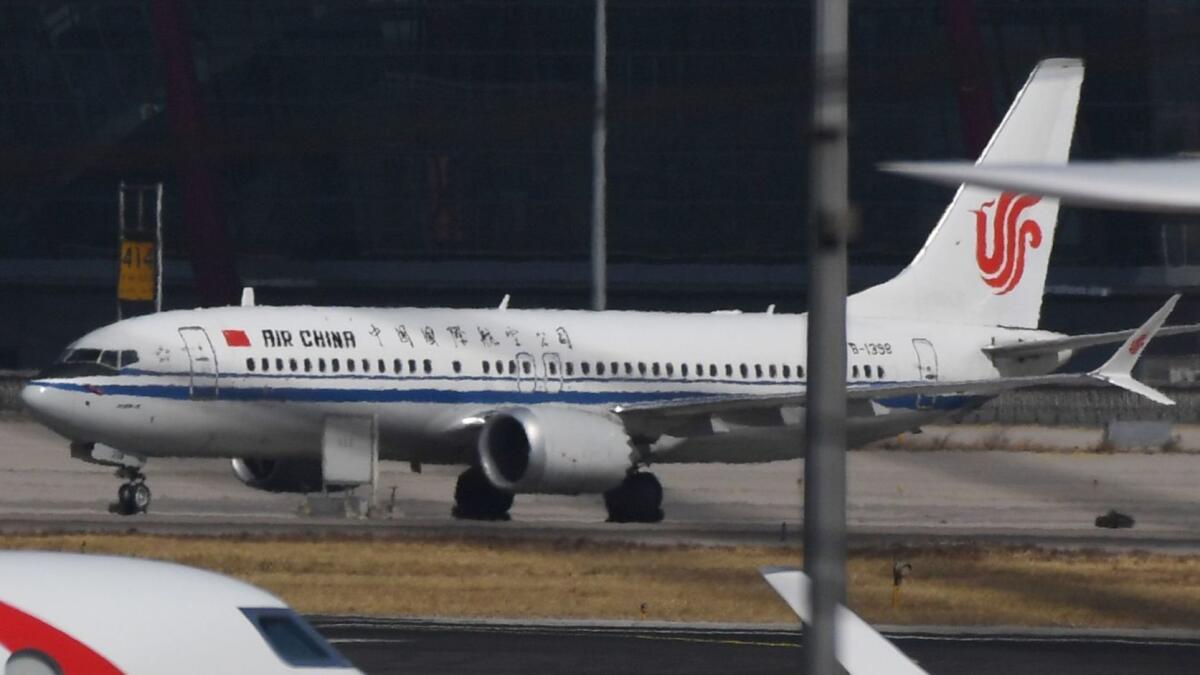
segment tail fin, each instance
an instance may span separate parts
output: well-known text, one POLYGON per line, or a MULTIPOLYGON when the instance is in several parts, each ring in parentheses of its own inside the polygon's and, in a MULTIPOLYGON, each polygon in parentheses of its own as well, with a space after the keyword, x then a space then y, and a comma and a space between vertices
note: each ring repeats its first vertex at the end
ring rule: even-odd
MULTIPOLYGON (((925 244, 909 266, 894 279, 851 297, 849 308, 855 315, 906 318, 919 317, 936 321, 1034 328, 1038 325, 1047 269, 1058 215, 1058 199, 961 185, 925 244)), ((1048 59, 1038 64, 1017 96, 976 164, 1024 162, 1065 163, 1069 154, 1084 69, 1082 61, 1075 59, 1048 59)))

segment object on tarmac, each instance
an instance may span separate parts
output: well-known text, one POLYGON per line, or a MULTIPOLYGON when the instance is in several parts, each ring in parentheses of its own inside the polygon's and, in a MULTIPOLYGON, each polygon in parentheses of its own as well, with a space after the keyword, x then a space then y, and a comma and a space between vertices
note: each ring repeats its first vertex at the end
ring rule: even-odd
POLYGON ((913 568, 911 564, 900 560, 893 561, 893 586, 891 600, 891 608, 896 609, 899 607, 901 586, 904 581, 911 573, 913 568))
POLYGON ((1110 421, 1105 428, 1103 440, 1105 444, 1113 448, 1126 449, 1164 449, 1175 440, 1172 424, 1166 421, 1110 421))
POLYGON ((1095 522, 1096 527, 1113 529, 1130 528, 1134 527, 1135 521, 1132 516, 1114 510, 1110 510, 1101 516, 1096 517, 1095 522))

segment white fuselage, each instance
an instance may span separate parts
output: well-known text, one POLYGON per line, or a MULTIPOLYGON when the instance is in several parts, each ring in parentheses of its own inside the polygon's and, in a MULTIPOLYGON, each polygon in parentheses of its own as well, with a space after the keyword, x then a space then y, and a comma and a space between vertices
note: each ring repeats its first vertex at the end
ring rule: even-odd
MULTIPOLYGON (((374 415, 378 421, 382 458, 439 463, 470 463, 475 448, 461 430, 464 421, 504 407, 556 405, 608 410, 617 405, 663 400, 794 393, 804 390, 808 369, 805 315, 602 312, 548 310, 323 308, 312 307, 229 307, 173 311, 126 320, 94 331, 70 346, 65 357, 97 349, 113 369, 60 362, 34 381, 24 394, 37 418, 77 443, 99 443, 141 456, 210 456, 251 458, 320 457, 324 417, 337 414, 374 415)), ((852 383, 968 380, 1047 372, 1060 365, 1059 358, 1031 361, 1003 372, 980 350, 984 345, 1050 336, 1044 331, 851 317, 848 323, 847 376, 852 383)), ((803 411, 793 410, 787 425, 757 425, 753 419, 729 418, 718 433, 687 439, 660 438, 649 447, 656 461, 765 461, 798 455, 803 411)), ((976 397, 910 397, 851 405, 850 437, 854 444, 890 436, 978 402, 976 397)))

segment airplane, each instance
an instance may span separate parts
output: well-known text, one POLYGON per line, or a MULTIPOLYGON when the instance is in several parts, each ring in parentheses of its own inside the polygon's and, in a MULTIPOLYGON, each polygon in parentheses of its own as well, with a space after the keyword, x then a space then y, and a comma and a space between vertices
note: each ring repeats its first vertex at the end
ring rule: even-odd
MULTIPOLYGON (((373 420, 381 459, 465 465, 455 487, 453 514, 460 518, 506 519, 516 493, 603 494, 610 522, 657 522, 663 518, 661 482, 647 468, 662 462, 765 462, 801 456, 806 374, 806 315, 549 310, 485 309, 260 306, 247 293, 241 306, 169 311, 120 321, 82 336, 21 391, 25 406, 34 417, 71 441, 72 457, 117 467, 119 513, 144 513, 152 498, 143 469, 148 457, 231 457, 235 473, 245 484, 267 490, 321 490, 327 433, 340 416, 373 420)), ((851 445, 889 437, 973 408, 1000 392, 1031 386, 1117 385, 1167 405, 1171 399, 1133 379, 1130 371, 1152 334, 1197 331, 1197 325, 1159 330, 1178 297, 1173 298, 1140 329, 1071 337, 1037 328, 1059 204, 1036 196, 961 187, 913 262, 895 278, 849 297, 847 322, 848 436, 851 445), (1080 347, 1124 342, 1111 359, 1091 373, 1053 373, 1080 347)), ((1023 161, 1066 162, 1084 70, 1081 60, 1051 58, 1036 66, 980 158, 981 163, 1023 161)))
POLYGON ((38 675, 85 673, 89 675, 148 674, 178 675, 222 673, 304 673, 340 674, 361 673, 302 618, 278 598, 254 586, 220 574, 166 562, 113 556, 39 551, 0 551, 0 660, 5 672, 38 675))

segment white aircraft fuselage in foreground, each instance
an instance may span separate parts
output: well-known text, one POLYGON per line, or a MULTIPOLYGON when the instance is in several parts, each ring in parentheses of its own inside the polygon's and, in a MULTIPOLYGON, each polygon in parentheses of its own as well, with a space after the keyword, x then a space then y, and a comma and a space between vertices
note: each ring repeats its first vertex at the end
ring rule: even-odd
MULTIPOLYGON (((73 452, 82 459, 125 465, 120 501, 136 512, 150 501, 140 464, 155 456, 233 457, 239 477, 255 486, 304 489, 319 472, 325 426, 329 416, 374 416, 382 458, 470 465, 456 487, 456 513, 474 517, 504 517, 515 493, 604 493, 612 520, 661 519, 661 485, 642 468, 656 462, 760 462, 799 455, 807 364, 805 315, 669 313, 486 309, 392 309, 244 306, 166 312, 122 321, 85 335, 24 390, 24 401, 38 419, 73 441, 73 452)), ((922 250, 899 277, 851 297, 848 306, 849 430, 852 443, 884 438, 972 406, 1001 391, 1032 385, 1110 381, 1161 401, 1165 398, 1128 377, 1129 369, 1170 308, 1164 308, 1141 331, 1069 338, 1037 329, 1058 204, 1032 195, 961 188, 922 250), (1080 345, 1127 341, 1106 367, 1087 375, 1049 375, 1080 345)), ((999 128, 980 161, 1063 161, 1068 155, 1084 67, 1076 60, 1050 60, 1038 65, 999 128)))

